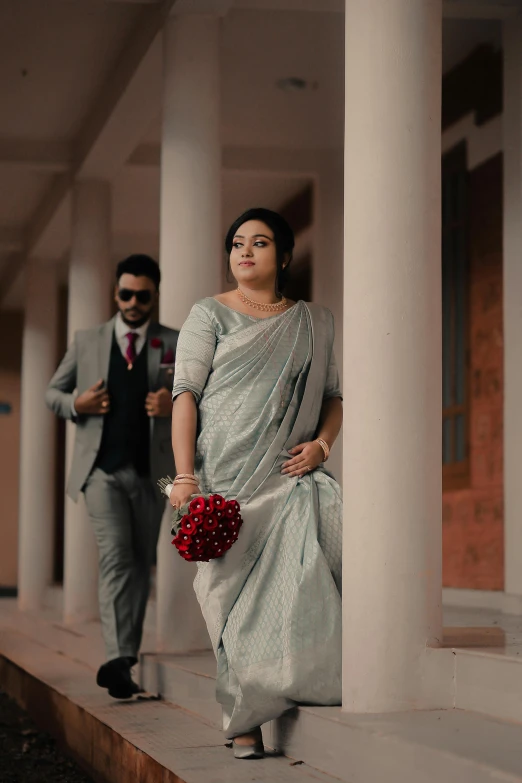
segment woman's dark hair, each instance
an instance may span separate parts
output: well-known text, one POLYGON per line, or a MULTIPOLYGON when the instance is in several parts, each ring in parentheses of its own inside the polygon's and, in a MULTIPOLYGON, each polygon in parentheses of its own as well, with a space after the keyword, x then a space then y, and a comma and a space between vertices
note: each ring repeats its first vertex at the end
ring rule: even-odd
POLYGON ((277 274, 276 279, 276 293, 281 294, 284 290, 288 276, 288 268, 291 261, 295 242, 294 233, 287 221, 280 214, 265 208, 250 208, 235 220, 228 231, 225 240, 225 246, 228 256, 228 272, 230 276, 230 254, 232 250, 234 238, 242 225, 248 221, 257 220, 266 224, 273 232, 276 249, 277 274), (282 267, 286 260, 286 268, 282 267))
POLYGON ((117 282, 123 274, 130 274, 136 276, 145 276, 152 280, 158 290, 160 285, 161 277, 160 269, 158 263, 150 256, 143 254, 133 254, 118 263, 116 273, 117 282))

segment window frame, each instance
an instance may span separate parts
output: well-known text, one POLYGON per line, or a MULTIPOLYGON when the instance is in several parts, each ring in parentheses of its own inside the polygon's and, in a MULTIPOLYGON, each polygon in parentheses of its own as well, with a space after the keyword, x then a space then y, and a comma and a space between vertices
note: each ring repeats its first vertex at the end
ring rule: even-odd
MULTIPOLYGON (((458 462, 442 463, 442 484, 443 492, 456 491, 470 486, 470 451, 471 375, 470 349, 471 337, 470 302, 471 286, 470 263, 470 197, 470 179, 467 163, 467 145, 464 140, 442 156, 441 167, 443 184, 446 177, 459 173, 465 173, 465 200, 463 216, 457 223, 462 225, 464 230, 465 276, 464 335, 464 355, 465 359, 464 372, 464 401, 462 405, 453 404, 445 407, 442 399, 441 428, 447 419, 455 421, 456 415, 462 415, 464 419, 464 439, 465 459, 458 462)), ((444 233, 447 227, 442 221, 441 230, 441 276, 442 274, 444 233)), ((455 345, 455 332, 453 328, 451 336, 451 349, 454 357, 455 345)), ((455 423, 452 429, 452 447, 454 456, 455 442, 455 423)), ((453 368, 452 385, 454 391, 456 374, 453 368)), ((450 366, 455 367, 455 361, 452 356, 450 366)), ((450 232, 455 224, 450 222, 449 227, 450 232)))

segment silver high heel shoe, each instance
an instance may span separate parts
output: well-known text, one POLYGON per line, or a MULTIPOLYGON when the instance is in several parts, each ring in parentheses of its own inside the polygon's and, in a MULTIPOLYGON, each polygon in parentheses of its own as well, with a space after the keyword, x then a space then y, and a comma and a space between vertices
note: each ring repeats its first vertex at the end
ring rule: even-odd
POLYGON ((234 757, 237 759, 258 759, 263 758, 265 754, 263 741, 261 739, 250 745, 239 745, 233 739, 233 745, 234 757))
POLYGON ((259 759, 264 757, 265 752, 261 730, 262 729, 258 728, 248 733, 251 733, 260 737, 254 743, 246 745, 238 744, 233 738, 232 743, 235 759, 259 759))

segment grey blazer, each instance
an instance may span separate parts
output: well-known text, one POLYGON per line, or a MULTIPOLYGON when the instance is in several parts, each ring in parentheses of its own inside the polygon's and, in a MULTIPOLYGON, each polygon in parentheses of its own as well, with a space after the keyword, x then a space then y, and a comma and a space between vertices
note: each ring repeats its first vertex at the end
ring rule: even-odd
MULTIPOLYGON (((49 408, 60 417, 75 421, 76 431, 73 458, 66 492, 73 500, 77 499, 93 467, 101 443, 104 415, 79 416, 73 420, 72 407, 75 389, 79 395, 101 379, 107 382, 115 318, 93 329, 76 332, 73 341, 49 384, 46 393, 46 402, 49 408)), ((179 332, 157 323, 151 323, 147 333, 149 391, 158 391, 162 386, 172 390, 176 346, 179 332), (162 364, 162 359, 168 351, 169 364, 162 364), (162 344, 155 348, 158 339, 162 344)), ((151 478, 153 482, 167 475, 175 475, 171 443, 171 418, 158 418, 150 419, 150 452, 151 478)))

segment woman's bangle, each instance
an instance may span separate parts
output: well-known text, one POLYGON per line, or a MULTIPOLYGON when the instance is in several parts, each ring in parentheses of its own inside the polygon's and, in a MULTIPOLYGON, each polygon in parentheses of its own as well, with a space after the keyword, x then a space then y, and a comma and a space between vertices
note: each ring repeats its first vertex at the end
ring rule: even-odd
POLYGON ((189 485, 195 487, 199 487, 199 483, 198 482, 186 479, 176 479, 173 483, 174 486, 181 485, 189 485))
POLYGON ((330 454, 330 448, 328 444, 325 440, 321 438, 317 438, 315 442, 319 444, 321 447, 323 451, 324 459, 325 463, 328 459, 330 454))
POLYGON ((179 474, 175 476, 175 480, 180 479, 192 479, 196 481, 198 480, 194 474, 179 474))

